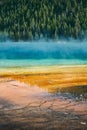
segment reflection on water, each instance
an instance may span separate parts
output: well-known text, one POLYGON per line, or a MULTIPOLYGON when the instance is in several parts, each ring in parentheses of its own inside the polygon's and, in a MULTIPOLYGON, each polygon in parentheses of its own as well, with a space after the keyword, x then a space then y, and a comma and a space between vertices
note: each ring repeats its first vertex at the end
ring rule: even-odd
POLYGON ((30 130, 55 130, 64 130, 64 129, 68 130, 72 128, 74 129, 85 130, 87 129, 87 69, 85 65, 85 67, 81 66, 82 67, 51 67, 49 70, 46 66, 44 69, 40 68, 27 68, 26 73, 23 73, 26 71, 21 72, 21 69, 15 69, 15 70, 11 72, 12 68, 11 70, 9 69, 6 71, 10 70, 9 75, 8 74, 8 73, 5 75, 1 75, 2 79, 0 82, 1 89, 0 90, 1 102, 0 104, 2 108, 0 112, 0 120, 1 124, 0 126, 2 129, 5 128, 8 130, 17 129, 15 128, 30 130), (7 129, 7 125, 1 125, 3 124, 8 124, 8 128, 7 129), (4 109, 8 108, 7 111, 4 109))
MULTIPOLYGON (((74 128, 72 130, 78 129, 81 130, 86 130, 87 122, 87 102, 81 99, 81 101, 79 101, 80 98, 69 93, 63 93, 59 92, 53 93, 48 92, 42 88, 38 86, 35 85, 35 86, 26 85, 17 81, 13 80, 5 79, 2 78, 2 81, 0 82, 0 86, 2 86, 0 90, 0 128, 4 130, 14 130, 39 130, 68 130, 72 128, 74 128)), ((19 78, 22 79, 22 76, 19 78)))
POLYGON ((23 83, 30 85, 31 87, 36 86, 37 86, 43 90, 49 93, 54 94, 54 93, 57 94, 61 93, 63 96, 66 95, 66 97, 70 97, 71 94, 74 97, 79 97, 79 99, 84 98, 86 99, 87 97, 87 65, 74 65, 66 66, 68 65, 59 66, 55 65, 57 66, 35 66, 24 68, 25 67, 19 68, 4 68, 0 70, 0 75, 3 77, 9 77, 16 80, 21 82, 21 83, 25 82, 23 83), (65 94, 66 93, 68 94, 65 94))
POLYGON ((80 78, 78 77, 70 78, 59 76, 59 74, 53 75, 55 74, 50 74, 46 75, 30 75, 32 76, 26 75, 22 75, 16 76, 18 75, 12 76, 12 77, 17 80, 21 82, 25 82, 23 83, 30 85, 31 87, 35 86, 39 86, 36 88, 40 88, 41 90, 46 92, 46 94, 49 93, 47 94, 55 95, 59 97, 63 96, 64 97, 70 99, 70 98, 78 100, 82 100, 85 99, 86 101, 87 97, 87 77, 80 77, 80 78))
POLYGON ((61 96, 65 98, 63 99, 72 99, 78 101, 87 101, 87 86, 74 86, 70 87, 62 88, 61 90, 57 89, 56 90, 56 94, 55 92, 56 96, 62 97, 61 96))
POLYGON ((34 42, 28 42, 24 43, 24 42, 15 43, 8 41, 0 44, 0 101, 0 129, 11 130, 15 129, 28 130, 55 130, 67 130, 72 129, 87 130, 87 41, 81 43, 73 41, 67 43, 67 41, 61 42, 50 42, 52 43, 45 42, 41 42, 41 41, 33 43, 34 42), (22 108, 18 109, 20 105, 22 108), (5 77, 1 80, 1 77, 5 77), (8 108, 8 111, 5 109, 8 108), (7 79, 10 78, 10 80, 7 79))
POLYGON ((87 85, 82 85, 80 86, 75 86, 63 88, 61 90, 62 93, 69 93, 75 96, 75 97, 79 97, 81 99, 82 98, 83 100, 83 98, 87 99, 87 85))

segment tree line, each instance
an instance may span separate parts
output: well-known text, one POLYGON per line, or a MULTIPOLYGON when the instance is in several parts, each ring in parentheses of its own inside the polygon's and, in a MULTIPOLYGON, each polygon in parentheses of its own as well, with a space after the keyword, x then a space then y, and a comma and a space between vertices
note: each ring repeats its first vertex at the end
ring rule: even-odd
POLYGON ((43 38, 54 39, 62 37, 83 38, 87 33, 87 0, 0 0, 0 33, 4 34, 2 35, 8 34, 9 37, 15 40, 19 40, 20 39, 25 40, 38 39, 43 38))

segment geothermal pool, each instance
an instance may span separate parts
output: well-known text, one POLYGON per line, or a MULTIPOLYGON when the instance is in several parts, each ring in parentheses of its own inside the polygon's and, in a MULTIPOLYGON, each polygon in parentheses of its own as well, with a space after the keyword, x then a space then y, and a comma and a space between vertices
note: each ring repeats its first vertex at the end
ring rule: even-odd
POLYGON ((87 45, 86 41, 82 42, 76 41, 71 41, 66 45, 67 41, 59 42, 52 42, 52 41, 48 43, 43 41, 43 42, 39 41, 38 43, 34 42, 30 43, 26 42, 25 45, 22 41, 17 43, 10 41, 0 43, 0 130, 16 130, 14 129, 23 130, 40 130, 38 129, 45 130, 57 130, 61 129, 62 130, 66 129, 66 130, 70 129, 73 130, 77 129, 82 130, 87 130, 87 45), (83 45, 84 42, 84 47, 83 45))
POLYGON ((43 67, 48 66, 63 66, 78 65, 87 65, 87 60, 85 59, 55 59, 52 58, 48 59, 0 59, 0 68, 3 68, 1 69, 6 68, 14 68, 18 67, 21 68, 19 67, 23 68, 24 66, 24 68, 29 67, 36 67, 45 66, 43 67))

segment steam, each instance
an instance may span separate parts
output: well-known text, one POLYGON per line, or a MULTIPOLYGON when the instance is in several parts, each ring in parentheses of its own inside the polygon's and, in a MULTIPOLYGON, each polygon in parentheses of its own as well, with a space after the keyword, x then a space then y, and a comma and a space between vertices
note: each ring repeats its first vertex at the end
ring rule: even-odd
POLYGON ((87 59, 87 40, 85 39, 81 41, 80 40, 76 40, 72 39, 66 40, 62 39, 64 40, 52 41, 53 40, 45 41, 47 40, 31 41, 25 42, 23 41, 15 42, 8 40, 2 42, 1 40, 0 42, 0 59, 46 59, 50 58, 59 59, 87 59))

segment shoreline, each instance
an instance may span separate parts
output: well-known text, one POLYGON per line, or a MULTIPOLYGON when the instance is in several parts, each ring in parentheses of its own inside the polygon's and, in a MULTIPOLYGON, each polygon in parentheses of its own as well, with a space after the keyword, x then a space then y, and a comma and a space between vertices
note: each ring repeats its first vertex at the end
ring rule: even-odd
POLYGON ((40 88, 47 89, 49 93, 50 92, 54 92, 58 90, 58 89, 70 87, 76 86, 80 86, 83 85, 81 86, 87 85, 87 65, 73 65, 71 66, 41 66, 34 67, 22 68, 9 68, 5 70, 6 69, 0 69, 3 71, 0 71, 0 77, 3 78, 7 78, 19 81, 19 82, 27 84, 32 86, 36 85, 40 87, 40 88))
POLYGON ((17 74, 39 74, 44 73, 42 74, 47 73, 57 73, 62 71, 66 72, 69 71, 73 72, 74 71, 78 72, 76 71, 84 71, 82 72, 86 71, 87 73, 87 65, 56 65, 52 66, 36 66, 22 67, 11 67, 13 68, 9 67, 5 68, 0 68, 0 76, 3 75, 7 74, 6 75, 12 74, 16 75, 17 74))
POLYGON ((26 85, 15 80, 11 81, 7 80, 9 81, 0 83, 0 130, 14 130, 16 129, 21 130, 19 129, 27 130, 31 129, 36 130, 42 129, 42 130, 46 129, 47 130, 53 129, 60 130, 68 129, 66 130, 73 128, 72 130, 77 129, 82 130, 86 130, 87 126, 87 101, 76 101, 72 99, 61 97, 56 96, 58 95, 52 94, 54 95, 47 94, 47 92, 36 86, 32 87, 31 87, 28 85, 26 85))
MULTIPOLYGON (((75 130, 73 129, 86 130, 87 128, 87 100, 81 100, 75 99, 68 97, 60 95, 58 96, 55 92, 59 89, 63 89, 70 86, 71 85, 73 85, 73 90, 75 90, 76 91, 74 87, 75 85, 87 85, 87 66, 78 66, 68 67, 62 66, 64 67, 59 66, 53 67, 42 67, 32 68, 12 69, 8 69, 0 71, 0 130, 14 130, 16 129, 21 130, 19 129, 27 130, 31 129, 36 130, 40 130, 38 129, 44 130, 44 129, 48 130, 53 129, 58 130, 62 130, 66 129, 66 130, 70 129, 75 130)), ((85 86, 86 91, 87 93, 87 86, 85 86)), ((84 86, 82 86, 82 88, 81 93, 84 87, 84 86)), ((81 95, 82 97, 82 92, 81 95)))

